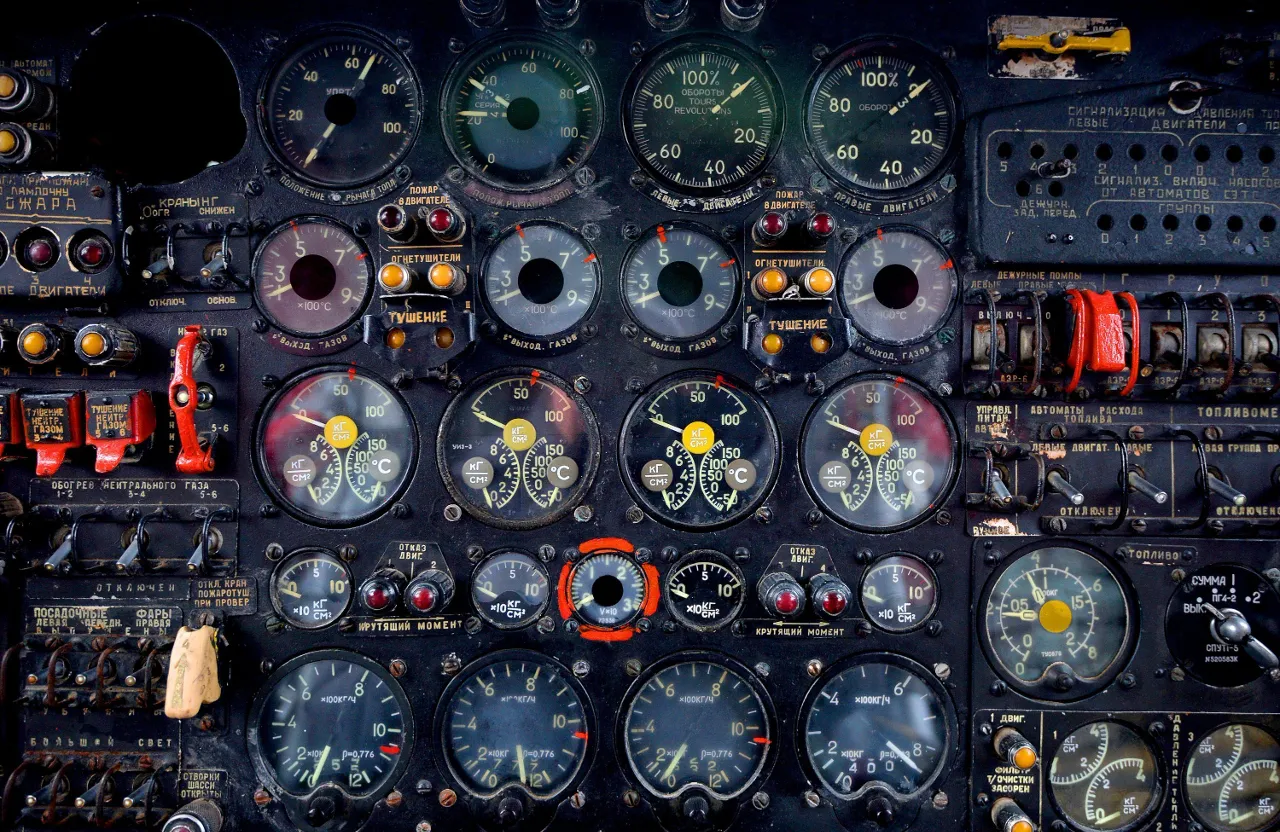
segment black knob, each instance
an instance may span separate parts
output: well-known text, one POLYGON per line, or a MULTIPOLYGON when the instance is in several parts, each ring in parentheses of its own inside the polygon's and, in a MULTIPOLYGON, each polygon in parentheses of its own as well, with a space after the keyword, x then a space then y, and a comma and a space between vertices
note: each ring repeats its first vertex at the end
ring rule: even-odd
POLYGON ((703 796, 696 795, 690 797, 684 801, 682 809, 685 817, 690 821, 697 824, 703 824, 707 822, 709 818, 710 808, 707 800, 703 796))
POLYGON ((689 10, 689 0, 645 0, 645 11, 646 17, 651 26, 661 31, 671 31, 680 27, 685 23, 689 10))
POLYGON ((483 28, 496 26, 505 18, 506 0, 459 0, 459 4, 463 13, 472 25, 483 28))
POLYGON ((409 612, 418 615, 428 615, 439 612, 446 608, 452 599, 454 591, 454 582, 447 573, 436 569, 428 569, 414 578, 404 590, 405 605, 409 612))
POLYGON ((312 798, 307 805, 306 816, 309 824, 314 827, 322 826, 329 821, 333 819, 337 812, 337 805, 332 795, 322 794, 312 798))
POLYGON ((1068 692, 1074 688, 1078 680, 1073 670, 1068 665, 1061 665, 1052 669, 1050 675, 1050 681, 1053 688, 1063 693, 1068 692))
POLYGON ((558 28, 562 29, 571 27, 577 22, 581 7, 581 0, 537 0, 537 8, 540 16, 545 24, 553 28, 558 28))
POLYGON ((784 572, 772 572, 763 576, 758 586, 758 596, 761 603, 771 615, 789 619, 798 617, 803 614, 805 606, 805 592, 798 582, 789 574, 784 572))
POLYGON ((501 800, 498 807, 498 820, 501 825, 508 826, 515 824, 522 818, 524 811, 523 805, 517 798, 509 796, 501 800))
POLYGON ((362 603, 367 610, 374 613, 388 613, 394 611, 398 606, 403 595, 404 579, 399 573, 389 572, 378 572, 371 576, 362 583, 359 592, 359 596, 362 603))
POLYGON ((877 797, 870 801, 868 805, 868 817, 878 825, 882 827, 886 827, 892 824, 895 818, 894 808, 891 802, 885 797, 877 797))
POLYGON ((722 21, 727 28, 736 31, 748 31, 757 27, 762 19, 767 5, 767 0, 722 0, 721 11, 722 21))
POLYGON ((0 113, 7 118, 28 122, 42 120, 52 113, 53 106, 53 93, 49 87, 21 70, 9 67, 0 67, 0 113))

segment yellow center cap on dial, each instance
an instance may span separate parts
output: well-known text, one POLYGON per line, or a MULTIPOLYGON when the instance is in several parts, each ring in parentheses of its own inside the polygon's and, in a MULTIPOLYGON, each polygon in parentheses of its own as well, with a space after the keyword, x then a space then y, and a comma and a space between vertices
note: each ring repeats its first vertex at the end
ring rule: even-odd
POLYGON ((708 424, 702 421, 695 421, 688 424, 682 431, 682 442, 686 449, 692 454, 704 454, 712 448, 715 442, 714 429, 708 424))
POLYGON ((531 422, 522 418, 516 418, 508 422, 503 429, 503 438, 508 447, 515 451, 524 451, 531 447, 537 440, 536 428, 531 422))
POLYGON ((8 154, 13 152, 17 148, 18 142, 16 134, 9 130, 0 130, 0 154, 8 154))
POLYGON ((329 419, 324 428, 326 441, 335 448, 344 449, 354 444, 359 434, 355 422, 350 417, 339 415, 329 419))
POLYGON ((871 424, 864 428, 859 437, 859 443, 863 451, 870 456, 879 456, 888 452, 893 444, 893 437, 889 428, 881 424, 871 424))
POLYGON ((1039 611, 1039 622, 1044 629, 1052 633, 1060 633, 1068 629, 1072 621, 1072 610, 1064 601, 1054 599, 1049 601, 1042 605, 1039 611))

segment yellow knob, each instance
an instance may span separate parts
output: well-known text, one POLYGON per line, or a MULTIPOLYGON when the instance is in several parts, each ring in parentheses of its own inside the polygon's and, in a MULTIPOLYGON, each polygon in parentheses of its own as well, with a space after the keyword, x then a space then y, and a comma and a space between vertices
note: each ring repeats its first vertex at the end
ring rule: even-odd
POLYGON ((1012 824, 1011 828, 1011 832, 1035 832, 1034 827, 1029 820, 1019 819, 1012 824))
POLYGON ((0 154, 9 154, 14 152, 18 146, 18 137, 12 130, 0 130, 0 154))
POLYGON ((1036 765, 1037 759, 1037 755, 1034 749, 1029 746, 1024 745, 1016 750, 1013 756, 1012 763, 1019 769, 1024 771, 1032 769, 1036 765))
POLYGON ((107 349, 107 343, 105 338, 99 333, 95 331, 90 331, 82 336, 80 343, 80 348, 81 352, 90 357, 97 357, 105 353, 107 349))
POLYGON ((0 99, 9 99, 17 92, 18 84, 17 79, 10 75, 6 74, 0 74, 0 99))
POLYGON ((777 333, 769 333, 763 338, 762 347, 767 354, 774 355, 778 354, 783 349, 783 340, 777 333))
POLYGON ((386 333, 385 342, 388 348, 393 349, 399 349, 403 347, 406 341, 406 334, 403 329, 397 328, 393 328, 386 333))
POLYGON ((39 330, 30 330, 22 337, 21 344, 23 352, 27 355, 35 357, 43 355, 48 348, 49 342, 45 333, 39 330))
POLYGON ((400 265, 396 263, 387 263, 380 269, 378 277, 379 283, 386 289, 393 291, 403 288, 408 281, 408 275, 405 269, 400 265))
POLYGON ((779 295, 786 289, 788 282, 786 274, 780 269, 770 267, 759 273, 756 278, 756 285, 759 292, 767 296, 779 295))
POLYGON ((835 278, 831 270, 824 267, 815 267, 805 274, 803 282, 808 291, 814 295, 823 296, 827 294, 834 288, 835 278))
POLYGON ((816 353, 823 354, 831 348, 832 344, 832 339, 825 333, 819 332, 812 335, 810 341, 811 349, 816 353))
POLYGON ((457 280, 457 271, 455 267, 450 264, 442 262, 438 262, 431 267, 428 276, 429 281, 437 290, 446 291, 454 287, 457 280))

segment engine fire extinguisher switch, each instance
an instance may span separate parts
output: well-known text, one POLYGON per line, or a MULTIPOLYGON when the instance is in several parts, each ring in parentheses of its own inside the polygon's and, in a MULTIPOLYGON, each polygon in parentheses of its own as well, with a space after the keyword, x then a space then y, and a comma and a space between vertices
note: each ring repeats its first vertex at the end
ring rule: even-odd
POLYGON ((100 474, 110 473, 119 466, 129 448, 140 446, 152 436, 156 424, 154 406, 150 393, 144 391, 88 392, 85 398, 86 421, 85 444, 96 448, 95 471, 100 474))
POLYGON ((1073 372, 1077 372, 1082 368, 1097 372, 1119 372, 1126 367, 1126 343, 1123 322, 1114 294, 1110 291, 1100 293, 1089 290, 1072 290, 1067 291, 1068 300, 1075 315, 1075 323, 1068 360, 1073 372))
POLYGON ((180 448, 175 467, 182 474, 203 474, 214 471, 213 442, 202 440, 197 427, 196 418, 199 402, 199 393, 194 374, 197 355, 208 348, 199 325, 186 326, 175 350, 174 371, 169 388, 169 402, 178 429, 180 448))
POLYGON ((22 394, 21 399, 22 420, 27 448, 36 452, 36 475, 45 477, 55 475, 64 461, 68 450, 84 444, 83 400, 79 391, 42 394, 22 394))

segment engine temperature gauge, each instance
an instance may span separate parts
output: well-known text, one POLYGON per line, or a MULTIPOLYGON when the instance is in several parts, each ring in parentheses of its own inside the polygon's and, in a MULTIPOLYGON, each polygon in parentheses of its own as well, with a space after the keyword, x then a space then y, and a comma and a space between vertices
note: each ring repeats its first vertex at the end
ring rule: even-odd
POLYGON ((553 348, 558 335, 563 337, 582 322, 596 306, 600 283, 600 267, 597 257, 578 236, 565 227, 552 222, 531 222, 516 225, 496 243, 486 259, 483 269, 484 300, 493 316, 514 334, 511 343, 523 347, 527 341, 535 341, 540 348, 553 348))
POLYGON ((301 337, 318 337, 335 333, 352 323, 364 308, 371 286, 372 268, 367 249, 349 230, 331 220, 318 217, 301 217, 279 226, 266 237, 255 256, 253 268, 255 298, 260 311, 284 332, 301 337))
POLYGON ((875 625, 889 632, 898 633, 911 631, 923 625, 933 614, 937 605, 937 582, 932 570, 922 561, 912 556, 898 554, 877 560, 866 572, 861 583, 861 600, 866 617, 875 625))
POLYGON ((918 343, 930 337, 941 327, 952 307, 959 286, 954 263, 942 246, 919 230, 905 227, 891 227, 877 230, 856 244, 846 257, 840 272, 841 296, 851 321, 863 336, 879 344, 898 346, 918 343))

